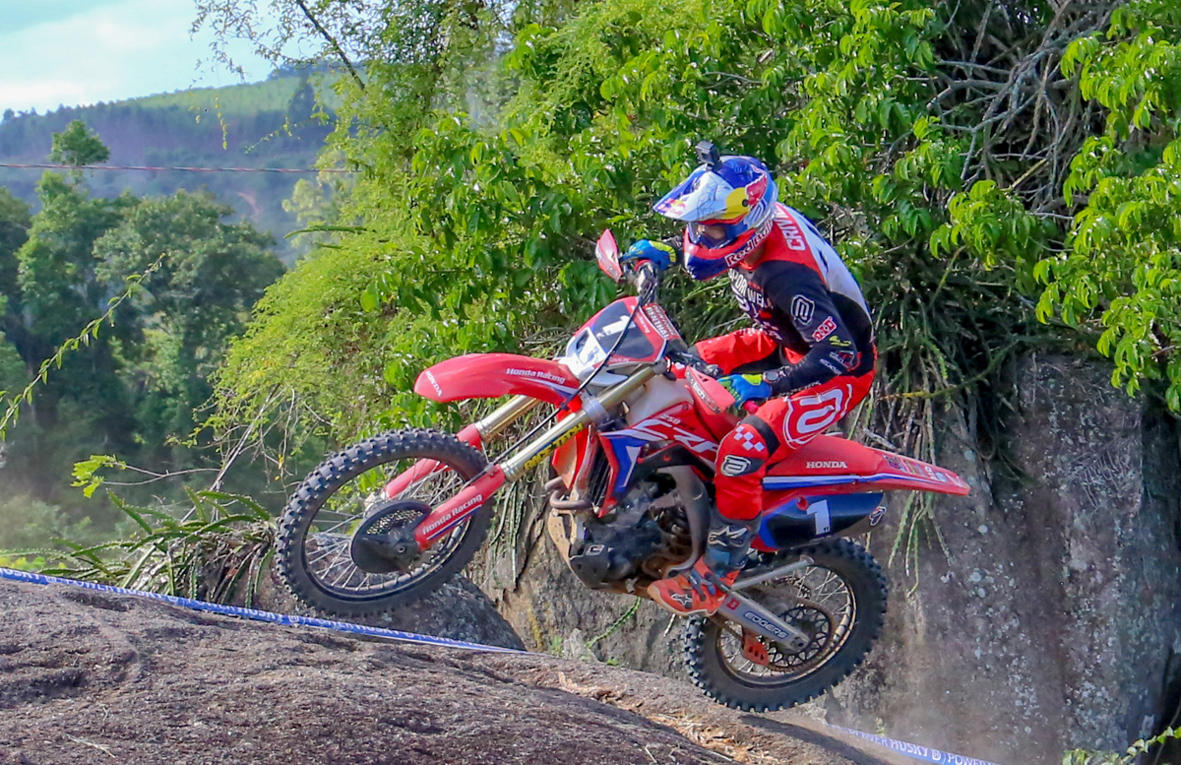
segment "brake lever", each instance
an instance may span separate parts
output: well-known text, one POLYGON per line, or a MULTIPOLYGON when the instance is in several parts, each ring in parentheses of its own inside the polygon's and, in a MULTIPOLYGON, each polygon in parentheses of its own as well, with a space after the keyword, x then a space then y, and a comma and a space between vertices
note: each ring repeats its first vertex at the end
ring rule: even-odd
POLYGON ((671 348, 665 353, 671 361, 682 364, 695 370, 711 378, 716 379, 722 375, 722 369, 715 365, 709 364, 688 350, 683 351, 671 348))

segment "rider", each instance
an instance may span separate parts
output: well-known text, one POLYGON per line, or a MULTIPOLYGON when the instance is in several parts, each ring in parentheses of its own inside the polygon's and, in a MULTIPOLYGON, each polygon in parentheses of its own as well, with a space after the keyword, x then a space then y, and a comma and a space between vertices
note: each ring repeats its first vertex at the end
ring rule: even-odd
MULTIPOLYGON (((716 512, 712 514, 706 553, 688 573, 653 583, 648 590, 652 600, 676 614, 715 613, 725 596, 714 583, 733 584, 742 568, 762 510, 762 480, 769 466, 782 460, 843 417, 868 394, 875 372, 876 353, 870 314, 857 282, 835 251, 803 215, 777 201, 777 187, 764 163, 745 155, 720 157, 713 145, 705 141, 696 147, 701 166, 655 205, 656 213, 688 223, 683 236, 683 266, 695 280, 708 280, 728 270, 733 294, 757 326, 699 342, 694 346, 701 359, 722 369, 721 383, 735 396, 735 407, 753 399, 763 401, 756 412, 744 418, 720 443, 717 455, 716 512)), ((660 270, 678 260, 676 248, 667 242, 641 240, 632 245, 622 259, 650 262, 660 270)))

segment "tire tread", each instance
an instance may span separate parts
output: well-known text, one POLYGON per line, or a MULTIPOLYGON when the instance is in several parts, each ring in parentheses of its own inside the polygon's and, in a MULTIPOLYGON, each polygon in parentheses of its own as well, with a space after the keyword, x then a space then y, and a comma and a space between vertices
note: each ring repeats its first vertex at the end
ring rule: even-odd
POLYGON ((398 459, 423 458, 438 459, 462 470, 470 479, 487 464, 483 454, 452 435, 429 429, 407 429, 382 433, 351 445, 329 456, 307 476, 293 494, 281 516, 276 534, 276 571, 286 590, 302 604, 331 615, 358 617, 376 615, 411 603, 435 591, 468 563, 484 540, 491 518, 491 503, 486 503, 472 515, 465 537, 450 558, 436 571, 406 590, 399 590, 369 599, 348 600, 335 597, 316 586, 302 566, 302 541, 308 525, 325 500, 348 481, 369 469, 398 459))

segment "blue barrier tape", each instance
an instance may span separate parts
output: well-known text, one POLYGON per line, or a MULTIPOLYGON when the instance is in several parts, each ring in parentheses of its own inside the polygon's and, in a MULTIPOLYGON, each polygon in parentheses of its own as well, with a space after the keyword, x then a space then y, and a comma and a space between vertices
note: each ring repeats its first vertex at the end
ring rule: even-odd
POLYGON ((404 642, 488 652, 524 653, 515 649, 486 645, 332 620, 281 614, 242 607, 230 606, 94 583, 42 575, 12 569, 0 568, 0 578, 36 584, 70 585, 96 591, 149 598, 189 609, 289 626, 317 627, 350 633, 387 638, 404 642))
POLYGON ((991 762, 896 740, 886 737, 866 733, 856 730, 828 724, 831 728, 872 741, 892 750, 918 760, 946 765, 998 765, 991 762))
MULTIPOLYGON (((319 618, 288 615, 240 607, 216 604, 190 599, 76 580, 48 576, 0 567, 0 579, 39 584, 68 585, 96 591, 147 598, 189 609, 289 626, 315 627, 350 633, 388 638, 402 642, 487 652, 512 653, 528 653, 519 650, 481 644, 319 618)), ((942 751, 838 726, 826 724, 830 728, 869 740, 912 758, 942 765, 998 765, 991 762, 942 751)))

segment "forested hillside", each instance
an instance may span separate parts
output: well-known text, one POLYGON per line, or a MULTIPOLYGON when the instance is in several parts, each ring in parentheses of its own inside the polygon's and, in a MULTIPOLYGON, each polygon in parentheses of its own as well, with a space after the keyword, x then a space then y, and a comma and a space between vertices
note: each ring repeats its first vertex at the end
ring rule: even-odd
MULTIPOLYGON (((5 112, 0 123, 0 163, 29 164, 43 163, 50 150, 52 134, 63 130, 73 120, 81 120, 97 133, 110 150, 109 165, 315 169, 316 158, 332 125, 332 98, 323 70, 306 67, 299 70, 279 69, 265 82, 218 88, 206 88, 83 107, 63 107, 46 114, 5 112), (324 95, 317 106, 316 88, 324 95)), ((297 180, 315 181, 315 174, 102 171, 89 174, 85 183, 95 196, 112 198, 128 190, 138 196, 170 195, 181 189, 192 191, 206 189, 229 204, 255 226, 276 236, 289 263, 297 253, 283 237, 298 227, 296 212, 285 210, 282 202, 290 198, 297 180)), ((35 190, 40 170, 0 167, 0 185, 36 209, 40 203, 35 190)))
MULTIPOLYGON (((183 496, 179 483, 152 485, 165 474, 219 473, 221 463, 202 427, 212 390, 210 379, 231 337, 239 334, 253 304, 282 272, 273 237, 247 222, 232 222, 234 210, 205 191, 139 198, 125 192, 112 199, 93 195, 85 185, 82 169, 44 173, 36 185, 38 212, 0 186, 0 433, 0 549, 45 548, 53 538, 65 536, 77 543, 96 543, 112 537, 119 514, 110 500, 89 502, 70 485, 74 464, 97 456, 134 465, 145 490, 129 487, 125 497, 165 503, 183 496)), ((74 169, 108 160, 109 148, 79 120, 53 135, 48 160, 74 169)), ((222 485, 231 486, 240 481, 237 473, 222 485)))

